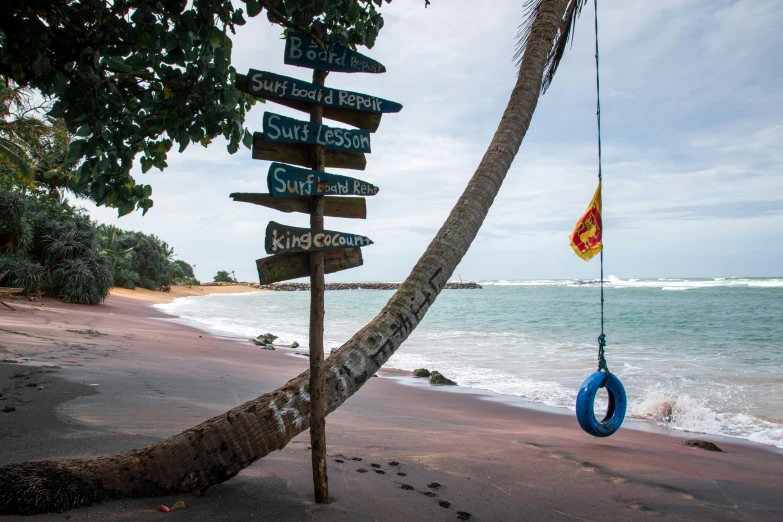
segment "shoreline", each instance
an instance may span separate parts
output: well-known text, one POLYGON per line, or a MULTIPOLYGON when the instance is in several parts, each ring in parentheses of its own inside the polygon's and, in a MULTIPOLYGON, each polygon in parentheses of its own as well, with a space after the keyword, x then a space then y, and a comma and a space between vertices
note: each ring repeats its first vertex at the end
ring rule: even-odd
POLYGON ((194 297, 218 294, 229 294, 259 292, 264 292, 266 290, 243 285, 195 285, 191 287, 181 286, 173 286, 169 292, 147 290, 143 288, 137 288, 133 290, 119 287, 114 287, 109 291, 109 296, 117 296, 136 300, 151 305, 168 303, 180 297, 194 297))
MULTIPOLYGON (((781 514, 783 458, 768 448, 735 440, 717 443, 727 453, 713 453, 676 444, 688 434, 665 435, 629 429, 603 440, 590 438, 567 416, 485 399, 476 390, 464 389, 456 393, 436 387, 400 383, 398 371, 382 370, 382 377, 369 380, 361 390, 327 418, 332 504, 323 507, 311 503, 311 464, 306 430, 279 452, 272 453, 232 479, 209 490, 204 497, 184 495, 154 499, 127 499, 67 512, 72 520, 103 519, 159 520, 156 506, 184 499, 192 516, 224 521, 261 514, 278 520, 366 520, 370 519, 457 520, 457 512, 470 514, 470 520, 571 519, 644 520, 657 513, 680 518, 770 520, 781 514)), ((108 454, 169 436, 277 387, 307 367, 307 358, 290 356, 285 350, 266 351, 172 321, 175 317, 137 300, 115 295, 97 307, 48 303, 19 305, 20 313, 4 313, 0 341, 1 358, 21 356, 28 363, 10 367, 48 366, 57 371, 41 392, 13 382, 1 384, 20 396, 17 411, 0 415, 0 426, 18 412, 41 421, 10 448, 0 431, 0 464, 38 458, 57 458, 108 454), (44 394, 61 392, 57 378, 95 392, 59 403, 51 423, 46 422, 44 394)), ((26 520, 50 519, 48 514, 26 520)))
MULTIPOLYGON (((440 389, 451 392, 474 394, 483 400, 500 402, 515 408, 529 409, 557 415, 570 417, 575 422, 575 409, 533 401, 516 395, 506 394, 487 389, 462 385, 454 386, 440 386, 430 385, 427 379, 412 377, 411 371, 390 366, 383 366, 378 373, 389 373, 391 377, 398 379, 398 384, 406 386, 419 386, 429 389, 440 389)), ((770 444, 754 441, 742 436, 734 436, 674 428, 660 424, 651 419, 639 417, 631 417, 629 411, 626 415, 622 429, 630 429, 672 437, 687 437, 704 439, 716 443, 740 443, 769 450, 773 453, 783 455, 783 448, 770 444)), ((229 332, 222 331, 195 320, 175 315, 159 308, 154 305, 166 303, 155 303, 150 306, 171 316, 168 320, 195 328, 214 336, 248 345, 248 338, 229 332)), ((276 351, 297 358, 308 354, 285 346, 276 346, 276 351)), ((226 288, 236 288, 240 285, 234 285, 226 288)), ((236 292, 216 292, 219 293, 240 293, 236 292)))

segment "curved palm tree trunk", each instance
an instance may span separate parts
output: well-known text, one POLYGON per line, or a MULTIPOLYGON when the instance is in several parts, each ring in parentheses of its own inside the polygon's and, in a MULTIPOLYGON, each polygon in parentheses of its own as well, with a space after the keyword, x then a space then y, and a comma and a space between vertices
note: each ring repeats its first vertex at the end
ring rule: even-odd
MULTIPOLYGON (((229 478, 272 451, 281 449, 309 425, 309 372, 305 372, 278 389, 154 445, 110 456, 54 461, 29 462, 0 467, 0 514, 14 513, 25 514, 64 510, 111 498, 153 496, 204 490, 229 478)), ((475 238, 522 142, 537 104, 544 72, 570 0, 541 0, 524 53, 517 82, 495 135, 474 175, 450 215, 408 277, 379 314, 325 361, 326 385, 326 412, 333 411, 352 395, 387 361, 423 318, 475 238)))

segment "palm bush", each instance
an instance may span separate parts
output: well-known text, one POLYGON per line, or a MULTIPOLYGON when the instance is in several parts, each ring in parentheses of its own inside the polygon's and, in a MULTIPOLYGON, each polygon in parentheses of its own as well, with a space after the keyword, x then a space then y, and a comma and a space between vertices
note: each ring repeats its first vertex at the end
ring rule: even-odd
POLYGON ((41 291, 46 295, 77 303, 94 304, 101 302, 106 296, 113 283, 110 259, 97 251, 98 236, 94 227, 87 217, 74 210, 58 199, 45 198, 40 200, 34 195, 25 195, 18 191, 0 190, 0 239, 3 244, 3 254, 0 258, 0 274, 5 274, 0 284, 23 288, 27 295, 41 291))
POLYGON ((94 304, 103 300, 114 283, 111 268, 111 263, 108 257, 98 254, 95 250, 89 253, 78 257, 63 260, 51 273, 47 279, 44 289, 48 295, 59 298, 66 302, 85 304, 94 304))
POLYGON ((43 278, 44 266, 32 259, 26 253, 17 253, 12 255, 0 256, 0 283, 4 286, 16 288, 23 288, 28 293, 38 288, 43 278))

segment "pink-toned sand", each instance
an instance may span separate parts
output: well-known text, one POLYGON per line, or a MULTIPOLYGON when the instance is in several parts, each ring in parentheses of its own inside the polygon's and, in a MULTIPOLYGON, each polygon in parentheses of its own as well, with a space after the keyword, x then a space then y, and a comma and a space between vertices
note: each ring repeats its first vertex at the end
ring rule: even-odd
MULTIPOLYGON (((383 371, 327 420, 331 504, 323 507, 312 503, 308 433, 301 434, 284 450, 265 457, 233 479, 210 490, 206 495, 123 500, 65 513, 73 520, 159 520, 162 516, 193 520, 462 520, 647 520, 651 517, 703 520, 783 520, 783 454, 775 449, 720 438, 681 433, 669 434, 625 428, 609 439, 595 439, 582 432, 572 416, 515 406, 494 396, 435 387, 396 371, 383 371), (689 437, 715 441, 726 453, 715 453, 676 444, 689 437), (189 509, 165 515, 156 511, 159 504, 170 505, 184 499, 189 509)), ((34 372, 36 365, 60 366, 43 391, 11 387, 20 402, 16 412, 0 415, 0 465, 22 460, 105 454, 156 441, 277 387, 306 368, 307 358, 290 350, 262 351, 248 342, 220 338, 179 323, 135 297, 115 292, 99 307, 14 301, 17 312, 0 311, 0 360, 23 361, 15 366, 34 372), (33 428, 14 428, 12 415, 46 417, 46 410, 36 413, 37 393, 57 397, 57 416, 38 437, 33 428)))

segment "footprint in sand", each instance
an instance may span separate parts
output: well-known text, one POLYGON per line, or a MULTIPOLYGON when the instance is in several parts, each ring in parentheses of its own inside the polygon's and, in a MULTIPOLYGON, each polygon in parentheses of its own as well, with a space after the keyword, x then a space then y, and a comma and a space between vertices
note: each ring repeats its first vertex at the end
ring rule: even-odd
POLYGON ((362 473, 367 473, 368 471, 368 470, 364 468, 360 468, 356 470, 357 472, 362 473))
POLYGON ((372 462, 371 467, 376 468, 380 468, 381 466, 381 465, 374 463, 373 464, 372 462))
POLYGON ((457 518, 460 520, 469 520, 472 516, 471 514, 463 511, 458 511, 457 514, 457 518))
POLYGON ((399 487, 404 490, 411 491, 415 489, 412 485, 407 484, 403 484, 399 487))
POLYGON ((450 508, 451 504, 449 502, 442 500, 441 499, 438 503, 442 508, 446 508, 446 509, 450 508))

